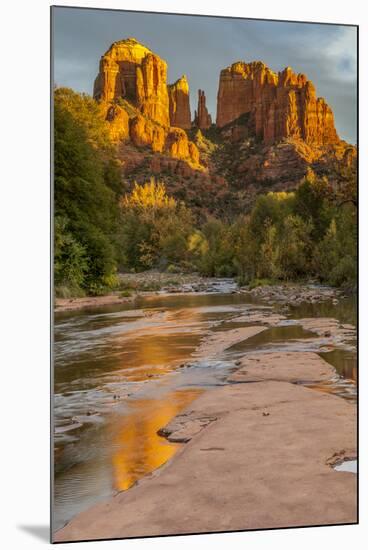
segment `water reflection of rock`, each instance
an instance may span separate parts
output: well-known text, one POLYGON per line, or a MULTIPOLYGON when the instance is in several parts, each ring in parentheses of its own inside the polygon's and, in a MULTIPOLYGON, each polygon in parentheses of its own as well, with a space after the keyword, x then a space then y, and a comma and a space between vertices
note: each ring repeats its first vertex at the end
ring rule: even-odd
POLYGON ((160 428, 165 424, 201 393, 200 389, 195 390, 184 390, 165 395, 163 399, 148 400, 144 399, 132 403, 130 412, 123 418, 118 426, 114 426, 112 463, 113 471, 114 489, 118 491, 127 489, 143 476, 160 467, 174 455, 177 449, 177 445, 169 442, 157 434, 160 428))
MULTIPOLYGON (((252 383, 240 383, 229 385, 204 393, 165 429, 174 439, 176 430, 190 440, 169 464, 157 472, 152 478, 143 480, 139 485, 79 515, 55 535, 56 542, 114 537, 132 537, 237 530, 355 523, 357 519, 356 476, 348 472, 338 472, 331 467, 330 456, 356 456, 356 408, 345 400, 330 395, 326 395, 287 381, 292 369, 286 372, 283 363, 288 362, 292 367, 293 357, 280 358, 275 370, 270 362, 264 373, 264 378, 252 383)), ((303 379, 309 362, 314 378, 330 370, 317 355, 309 354, 299 366, 303 379)))

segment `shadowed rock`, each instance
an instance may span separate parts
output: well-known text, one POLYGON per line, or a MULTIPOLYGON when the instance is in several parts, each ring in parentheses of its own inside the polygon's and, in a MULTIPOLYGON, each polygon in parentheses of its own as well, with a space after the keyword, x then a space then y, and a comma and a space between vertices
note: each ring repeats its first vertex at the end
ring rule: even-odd
POLYGON ((184 129, 191 129, 191 118, 189 96, 189 85, 186 76, 184 75, 173 84, 168 85, 169 103, 169 108, 170 122, 171 126, 178 127, 184 129))

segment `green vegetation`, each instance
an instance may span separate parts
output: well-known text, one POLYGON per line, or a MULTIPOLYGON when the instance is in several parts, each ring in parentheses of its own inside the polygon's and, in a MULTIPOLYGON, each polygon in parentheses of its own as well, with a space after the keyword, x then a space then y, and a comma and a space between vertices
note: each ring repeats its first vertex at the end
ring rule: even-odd
POLYGON ((110 148, 104 122, 91 99, 62 88, 55 91, 54 123, 55 133, 54 165, 55 213, 55 284, 57 293, 65 295, 89 293, 100 294, 115 284, 117 264, 119 260, 118 233, 119 211, 117 190, 121 183, 116 161, 110 148))
POLYGON ((327 195, 328 181, 322 178, 318 178, 310 171, 294 193, 271 193, 259 197, 247 220, 240 224, 235 232, 237 236, 234 257, 234 262, 238 269, 238 275, 242 283, 252 283, 256 279, 297 280, 313 276, 323 282, 334 285, 354 287, 356 283, 357 255, 357 213, 353 201, 337 202, 334 194, 327 195))
POLYGON ((142 186, 135 184, 134 188, 130 194, 125 196, 120 204, 121 210, 121 224, 120 228, 122 252, 126 266, 138 270, 142 270, 157 267, 165 268, 170 264, 183 263, 187 260, 189 251, 187 244, 188 238, 192 231, 193 226, 191 213, 185 206, 166 194, 165 186, 161 183, 156 183, 152 178, 151 181, 142 186))
POLYGON ((120 297, 124 298, 125 297, 131 297, 133 293, 133 291, 129 289, 126 289, 120 292, 120 297))
MULTIPOLYGON (((164 183, 150 179, 129 189, 121 174, 120 164, 115 148, 110 141, 107 124, 97 103, 87 96, 62 88, 55 90, 55 189, 54 268, 56 293, 62 297, 104 293, 113 288, 126 297, 138 290, 158 290, 153 283, 125 286, 118 281, 118 271, 135 273, 153 268, 172 274, 197 271, 204 276, 235 276, 243 284, 257 286, 266 282, 299 280, 311 276, 331 285, 354 287, 356 279, 357 249, 356 175, 349 169, 339 179, 339 185, 334 187, 326 177, 318 177, 310 171, 294 192, 282 192, 260 195, 249 213, 238 216, 230 222, 213 217, 201 194, 194 198, 202 209, 201 216, 194 215, 192 203, 169 196, 164 183)), ((199 133, 197 138, 204 150, 211 145, 199 133)), ((222 202, 226 209, 225 194, 222 202)))

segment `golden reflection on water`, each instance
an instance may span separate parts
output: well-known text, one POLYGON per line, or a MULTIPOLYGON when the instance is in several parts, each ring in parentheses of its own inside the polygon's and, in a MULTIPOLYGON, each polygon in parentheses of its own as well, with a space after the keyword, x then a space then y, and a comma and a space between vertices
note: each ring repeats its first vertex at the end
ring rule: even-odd
POLYGON ((177 367, 180 363, 188 359, 191 350, 198 345, 201 338, 201 334, 183 333, 176 332, 175 334, 161 335, 156 333, 144 335, 130 340, 125 347, 125 353, 120 360, 119 370, 114 371, 130 381, 144 381, 153 376, 163 375, 177 367), (175 345, 173 345, 173 339, 175 339, 175 345))
POLYGON ((128 489, 139 479, 146 474, 151 472, 162 465, 174 455, 180 445, 169 442, 164 438, 157 435, 157 431, 164 426, 203 391, 201 389, 177 391, 164 395, 162 399, 145 399, 133 402, 131 412, 123 418, 113 442, 114 451, 112 457, 114 489, 120 491, 128 489))
POLYGON ((115 336, 111 343, 111 348, 115 352, 119 366, 114 373, 123 375, 128 381, 143 381, 152 376, 162 375, 172 370, 189 357, 191 352, 199 343, 203 334, 203 327, 201 323, 201 316, 199 312, 193 309, 186 313, 185 320, 176 320, 171 326, 166 324, 150 326, 146 326, 133 333, 129 333, 129 337, 124 333, 115 336))

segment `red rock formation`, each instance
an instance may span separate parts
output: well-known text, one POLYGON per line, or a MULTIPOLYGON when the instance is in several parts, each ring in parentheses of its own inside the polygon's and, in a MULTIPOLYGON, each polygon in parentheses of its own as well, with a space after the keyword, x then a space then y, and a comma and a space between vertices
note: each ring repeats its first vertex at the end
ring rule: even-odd
POLYGON ((138 106, 143 114, 164 126, 170 126, 169 113, 169 101, 167 89, 167 66, 165 61, 153 54, 148 54, 143 58, 141 66, 137 66, 137 76, 136 85, 138 106))
POLYGON ((194 169, 186 162, 173 158, 162 156, 154 156, 150 161, 149 165, 149 169, 155 174, 159 174, 163 172, 168 172, 173 175, 180 176, 189 177, 193 176, 199 172, 194 169))
POLYGON ((165 153, 175 158, 185 160, 193 166, 200 168, 199 159, 199 152, 195 144, 189 140, 185 130, 178 128, 166 128, 140 115, 130 119, 130 137, 133 144, 139 147, 143 147, 147 146, 151 148, 153 152, 165 153))
POLYGON ((173 84, 168 85, 169 103, 169 107, 170 125, 184 129, 191 129, 191 116, 189 98, 189 87, 187 79, 185 75, 184 75, 173 84))
POLYGON ((313 84, 302 74, 296 74, 288 67, 277 74, 272 71, 262 62, 254 62, 250 63, 238 62, 221 71, 219 83, 216 126, 222 127, 235 120, 242 115, 248 114, 247 124, 257 137, 261 138, 265 143, 270 144, 290 137, 304 140, 308 144, 317 146, 335 143, 339 141, 334 125, 333 113, 323 98, 317 98, 313 84))
POLYGON ((136 67, 141 64, 144 57, 152 52, 147 48, 139 43, 133 38, 130 38, 113 43, 105 54, 101 58, 99 72, 95 80, 93 94, 95 99, 109 101, 123 97, 130 99, 136 99, 136 67))
POLYGON ((190 142, 184 128, 191 128, 189 100, 189 88, 185 75, 173 85, 167 87, 167 63, 131 37, 114 43, 102 57, 100 63, 100 70, 94 85, 94 97, 106 111, 106 119, 110 124, 110 133, 114 141, 124 140, 129 136, 132 144, 139 148, 148 147, 155 153, 166 153, 174 158, 183 160, 190 164, 192 168, 203 169, 199 161, 199 152, 194 143, 190 142), (125 101, 119 104, 119 99, 125 101))
POLYGON ((166 150, 169 155, 175 158, 182 159, 187 159, 190 163, 195 165, 199 165, 199 152, 196 146, 193 142, 189 141, 187 135, 185 131, 179 128, 171 128, 166 140, 166 150))
POLYGON ((265 180, 275 182, 281 182, 281 186, 287 187, 287 181, 298 181, 304 176, 309 165, 318 160, 318 152, 314 150, 302 141, 289 139, 287 142, 279 143, 269 146, 262 146, 262 148, 257 154, 251 155, 245 160, 239 163, 236 167, 236 172, 245 176, 247 181, 260 182, 265 180))
POLYGON ((169 101, 167 89, 167 63, 133 38, 129 38, 114 43, 102 57, 100 63, 100 70, 94 84, 94 98, 100 100, 108 102, 124 98, 141 111, 144 115, 165 126, 169 126, 169 101))
POLYGON ((116 142, 127 139, 129 136, 129 116, 127 112, 122 108, 118 105, 114 104, 107 104, 106 106, 102 104, 100 105, 106 109, 106 114, 105 118, 109 123, 109 130, 110 136, 113 142, 116 142))
POLYGON ((164 127, 140 115, 138 115, 130 120, 130 137, 134 145, 141 147, 148 146, 155 152, 161 152, 164 150, 166 137, 167 132, 164 127))
POLYGON ((204 91, 198 89, 198 107, 196 112, 195 110, 195 120, 194 122, 196 127, 200 129, 207 129, 211 126, 212 122, 211 115, 209 115, 206 105, 206 99, 204 91))

